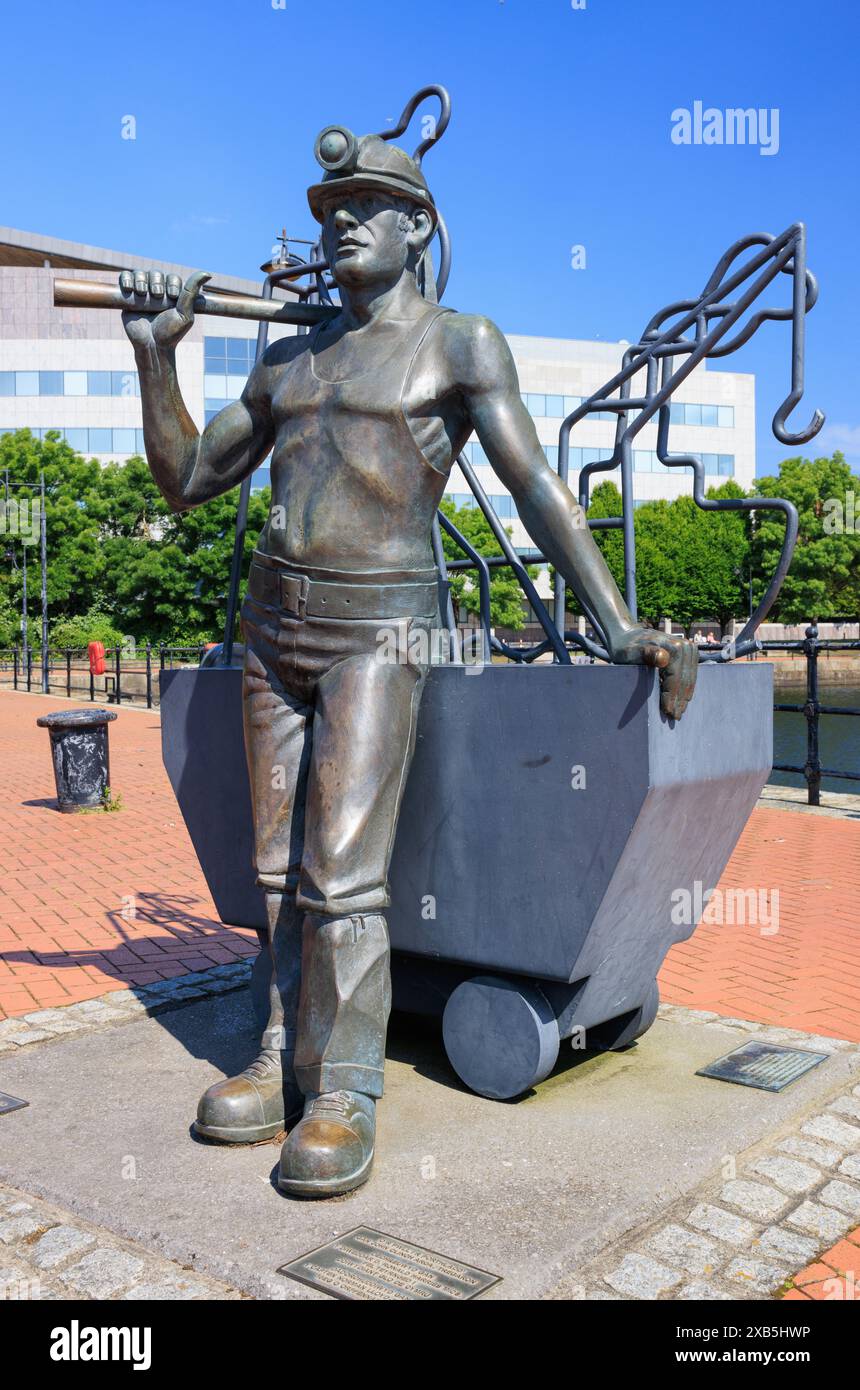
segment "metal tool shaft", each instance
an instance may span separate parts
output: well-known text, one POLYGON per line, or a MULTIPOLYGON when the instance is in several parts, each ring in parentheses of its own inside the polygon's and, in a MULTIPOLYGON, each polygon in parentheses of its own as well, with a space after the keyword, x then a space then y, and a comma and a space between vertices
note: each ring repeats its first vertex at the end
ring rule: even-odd
MULTIPOLYGON (((208 290, 197 295, 193 305, 195 314, 299 325, 313 325, 332 319, 340 311, 332 306, 301 303, 297 301, 277 301, 253 295, 236 295, 208 290)), ((117 285, 73 279, 54 278, 54 306, 121 310, 154 315, 174 306, 174 300, 166 295, 156 296, 123 290, 117 285)))

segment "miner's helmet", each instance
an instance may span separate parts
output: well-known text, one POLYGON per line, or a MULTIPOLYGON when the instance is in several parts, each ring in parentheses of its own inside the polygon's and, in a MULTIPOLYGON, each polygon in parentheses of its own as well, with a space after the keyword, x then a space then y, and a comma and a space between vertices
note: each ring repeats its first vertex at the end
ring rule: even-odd
POLYGON ((308 188, 308 201, 314 217, 319 222, 324 221, 325 205, 337 193, 350 194, 364 190, 380 192, 407 198, 426 209, 436 227, 437 215, 434 200, 418 163, 402 150, 376 135, 357 137, 345 127, 332 125, 324 129, 316 139, 315 158, 326 172, 322 181, 308 188))

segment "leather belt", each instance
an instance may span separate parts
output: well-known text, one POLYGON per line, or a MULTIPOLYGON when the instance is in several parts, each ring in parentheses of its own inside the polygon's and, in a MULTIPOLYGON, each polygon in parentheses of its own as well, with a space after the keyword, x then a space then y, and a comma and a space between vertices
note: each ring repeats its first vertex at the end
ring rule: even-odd
POLYGON ((325 617, 339 619, 378 619, 434 616, 438 609, 438 588, 435 582, 406 582, 399 580, 388 583, 341 582, 312 579, 301 573, 271 568, 252 562, 249 573, 248 592, 252 597, 266 604, 277 607, 289 615, 301 619, 308 617, 325 617))

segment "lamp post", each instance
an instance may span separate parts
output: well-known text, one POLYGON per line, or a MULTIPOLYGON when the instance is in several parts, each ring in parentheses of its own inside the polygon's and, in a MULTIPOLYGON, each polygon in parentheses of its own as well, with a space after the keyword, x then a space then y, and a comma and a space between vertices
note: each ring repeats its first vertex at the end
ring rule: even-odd
MULTIPOLYGON (((46 496, 44 471, 40 470, 40 483, 17 483, 18 488, 39 489, 41 596, 41 687, 44 694, 49 694, 47 577, 46 496)), ((22 568, 22 610, 21 629, 24 658, 28 671, 29 637, 27 574, 27 538, 22 536, 23 563, 22 568)), ((6 515, 9 516, 9 474, 7 469, 4 474, 6 515)), ((9 553, 14 567, 14 547, 10 547, 9 553)), ((16 528, 20 535, 20 524, 16 528)))

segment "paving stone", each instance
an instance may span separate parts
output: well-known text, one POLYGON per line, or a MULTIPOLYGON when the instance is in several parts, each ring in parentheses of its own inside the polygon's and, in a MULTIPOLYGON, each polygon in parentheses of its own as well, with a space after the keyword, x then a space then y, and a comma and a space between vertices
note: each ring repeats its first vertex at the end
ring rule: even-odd
POLYGON ((828 1111, 846 1116, 860 1121, 860 1099, 852 1096, 841 1096, 832 1102, 827 1107, 828 1111))
POLYGON ((20 1215, 0 1221, 0 1242, 7 1245, 43 1231, 52 1223, 34 1216, 26 1215, 20 1215))
POLYGON ((822 1052, 833 1054, 855 1045, 849 1041, 824 1035, 819 1035, 799 1033, 800 1045, 809 1051, 822 1052))
POLYGON ((36 1028, 28 1025, 5 1038, 6 1042, 17 1048, 44 1041, 56 1036, 56 1032, 51 1032, 44 1029, 36 1028))
POLYGON ((768 1178, 776 1185, 792 1195, 802 1195, 821 1182, 822 1174, 818 1169, 792 1158, 775 1155, 764 1155, 751 1165, 751 1171, 768 1178))
POLYGON ((78 1263, 61 1274, 60 1278, 80 1292, 97 1299, 107 1298, 124 1290, 136 1280, 145 1267, 143 1261, 125 1251, 107 1247, 100 1247, 87 1255, 78 1263))
POLYGON ((605 1276, 605 1282, 620 1293, 639 1299, 656 1299, 660 1294, 673 1288, 682 1281, 683 1275, 677 1271, 638 1253, 632 1253, 625 1256, 618 1268, 605 1276))
POLYGON ((233 978, 226 978, 220 977, 211 981, 207 986, 207 992, 211 994, 218 994, 234 990, 240 987, 243 982, 233 978))
POLYGON ((775 1187, 751 1181, 737 1179, 724 1184, 720 1195, 722 1200, 741 1209, 748 1215, 760 1221, 769 1221, 781 1213, 789 1204, 789 1198, 775 1187))
POLYGON ((0 1021, 0 1039, 7 1040, 14 1040, 15 1036, 20 1033, 29 1031, 30 1025, 23 1023, 19 1018, 13 1018, 0 1021))
POLYGON ((844 1173, 848 1176, 853 1178, 860 1179, 860 1153, 846 1156, 839 1167, 839 1171, 844 1173))
POLYGON ((765 1026, 760 1035, 762 1041, 780 1046, 795 1047, 799 1044, 807 1050, 812 1050, 808 1045, 808 1035, 797 1030, 765 1026))
POLYGON ((23 1016, 24 1020, 34 1028, 44 1030, 51 1034, 67 1033, 80 1031, 82 1026, 81 1021, 68 1017, 63 1009, 51 1008, 33 1012, 23 1016))
POLYGON ((660 1008, 661 1015, 674 1023, 687 1024, 699 1024, 706 1021, 710 1021, 718 1017, 715 1013, 701 1012, 676 1005, 665 1005, 660 1008))
POLYGON ((688 1224, 736 1247, 746 1244, 756 1236, 758 1228, 745 1219, 734 1214, 708 1204, 698 1204, 686 1219, 688 1224))
POLYGON ((141 1007, 137 995, 133 989, 119 989, 98 997, 94 1002, 110 1008, 136 1010, 141 1007))
POLYGON ((719 1286, 700 1280, 693 1281, 682 1288, 676 1296, 679 1300, 692 1301, 716 1301, 735 1300, 737 1296, 736 1292, 727 1290, 719 1286))
POLYGON ((749 1254, 745 1254, 735 1259, 727 1268, 725 1272, 726 1277, 762 1293, 772 1293, 783 1285, 793 1272, 793 1267, 782 1263, 770 1262, 749 1254))
POLYGON ((701 1274, 717 1269, 721 1262, 721 1249, 716 1242, 702 1235, 690 1231, 673 1223, 657 1233, 646 1242, 645 1249, 648 1254, 693 1274, 701 1274))
POLYGON ((803 1133, 841 1146, 843 1150, 860 1150, 860 1129, 829 1113, 823 1113, 808 1121, 801 1127, 803 1133))
POLYGON ((92 1025, 116 1021, 122 1017, 121 1011, 103 1005, 94 1000, 88 1000, 66 1006, 65 1012, 71 1018, 82 1021, 86 1025, 92 1025))
POLYGON ((199 1280, 187 1279, 171 1273, 162 1279, 135 1285, 122 1296, 124 1301, 153 1300, 162 1301, 206 1299, 214 1296, 211 1288, 199 1280))
POLYGON ((818 1195, 819 1201, 828 1206, 834 1207, 852 1217, 860 1219, 860 1188, 852 1184, 836 1180, 828 1183, 818 1195))
POLYGON ((145 991, 147 995, 164 996, 169 996, 174 994, 185 985, 186 976, 178 976, 163 980, 160 980, 147 985, 145 991))
POLYGON ((758 1253, 780 1257, 794 1262, 795 1269, 810 1262, 819 1251, 819 1241, 796 1233, 778 1225, 767 1228, 753 1245, 758 1253))
POLYGON ((69 1257, 79 1256, 95 1243, 95 1237, 89 1233, 67 1225, 60 1225, 49 1230, 33 1247, 29 1257, 39 1269, 53 1269, 69 1257))
POLYGON ((786 1218, 790 1225, 832 1243, 839 1239, 852 1225, 851 1219, 832 1207, 827 1207, 812 1201, 806 1201, 786 1218))
POLYGON ((802 1159, 807 1159, 824 1167, 835 1167, 839 1162, 842 1156, 842 1150, 831 1143, 801 1136, 791 1136, 779 1142, 777 1146, 779 1150, 796 1156, 802 1159))

